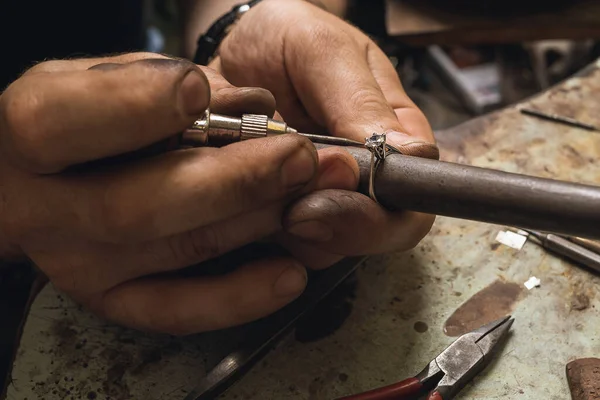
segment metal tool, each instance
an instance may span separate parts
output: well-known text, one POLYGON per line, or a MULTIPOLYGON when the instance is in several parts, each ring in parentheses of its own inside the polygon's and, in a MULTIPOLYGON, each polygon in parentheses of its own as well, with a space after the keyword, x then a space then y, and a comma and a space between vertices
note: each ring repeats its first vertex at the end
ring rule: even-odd
POLYGON ((538 110, 525 108, 520 108, 520 112, 527 115, 533 116, 550 121, 564 124, 592 131, 600 131, 600 129, 596 126, 579 121, 575 119, 555 114, 546 113, 538 110))
POLYGON ((301 316, 312 309, 362 264, 365 258, 347 258, 327 270, 319 271, 313 280, 309 278, 309 283, 304 293, 292 303, 283 309, 265 319, 253 323, 252 330, 246 333, 244 340, 234 351, 227 356, 200 381, 197 387, 190 392, 183 400, 213 400, 225 391, 269 351, 294 325, 301 316))
POLYGON ((265 115, 245 114, 240 118, 211 113, 208 109, 203 118, 196 121, 192 127, 183 132, 180 138, 180 144, 193 147, 206 146, 220 146, 249 139, 269 137, 289 133, 296 133, 306 137, 315 143, 328 144, 342 146, 357 146, 362 147, 364 143, 349 139, 305 133, 301 133, 290 127, 284 122, 275 120, 265 115))
MULTIPOLYGON (((344 146, 356 159, 361 169, 360 190, 363 194, 369 195, 369 182, 373 182, 378 202, 389 210, 409 210, 438 215, 503 225, 520 226, 529 229, 587 238, 600 238, 600 187, 571 183, 428 159, 391 153, 377 169, 374 180, 370 180, 372 154, 365 147, 364 143, 342 138, 299 133, 307 137, 321 148, 330 145, 344 146)), ((207 112, 205 117, 197 122, 180 136, 180 143, 189 146, 219 146, 238 141, 297 132, 282 122, 271 119, 266 116, 248 115, 238 118, 224 116, 207 112)))
POLYGON ((341 398, 337 400, 396 400, 417 399, 424 395, 430 390, 427 400, 451 400, 470 381, 488 365, 498 348, 498 344, 507 334, 514 320, 509 316, 490 323, 461 336, 434 359, 416 376, 392 385, 376 389, 363 393, 341 398))
POLYGON ((600 254, 600 241, 577 237, 571 237, 573 236, 567 238, 569 239, 569 240, 581 246, 598 254, 600 254))
POLYGON ((552 251, 566 257, 571 260, 583 265, 597 272, 600 272, 600 254, 594 252, 588 249, 559 236, 554 234, 545 233, 522 229, 532 237, 536 239, 540 245, 544 248, 552 251))
MULTIPOLYGON (((600 239, 600 187, 565 182, 428 159, 391 153, 378 168, 374 185, 379 203, 389 210, 409 210, 438 215, 502 225, 517 226, 529 229, 588 238, 600 239)), ((354 156, 360 167, 360 192, 368 194, 371 154, 368 150, 355 147, 345 149, 354 156)))

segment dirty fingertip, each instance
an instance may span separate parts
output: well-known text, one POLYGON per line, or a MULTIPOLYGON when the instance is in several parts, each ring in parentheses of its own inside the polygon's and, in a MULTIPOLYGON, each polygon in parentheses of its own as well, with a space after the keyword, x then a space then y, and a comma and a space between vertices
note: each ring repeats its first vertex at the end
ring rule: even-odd
POLYGON ((192 115, 196 116, 204 112, 205 109, 209 106, 210 98, 210 88, 206 77, 199 69, 194 69, 186 73, 180 85, 179 89, 180 105, 183 111, 188 115, 192 115))
POLYGON ((402 132, 394 131, 388 131, 386 134, 386 142, 397 148, 401 153, 405 155, 433 159, 439 159, 440 156, 439 149, 435 143, 431 143, 402 132))
POLYGON ((211 108, 216 112, 233 115, 252 114, 262 114, 270 116, 274 114, 276 106, 276 101, 274 95, 269 91, 265 89, 256 87, 224 87, 215 91, 212 101, 211 108))
POLYGON ((319 150, 319 177, 317 181, 317 190, 326 189, 333 189, 354 190, 357 188, 359 180, 359 168, 357 163, 352 155, 343 149, 335 147, 319 150))
POLYGON ((124 64, 116 63, 100 63, 102 64, 97 64, 92 66, 87 69, 89 70, 96 70, 107 71, 121 68, 125 65, 124 64))
POLYGON ((274 288, 274 292, 277 296, 284 297, 295 297, 302 293, 307 283, 307 276, 306 269, 299 263, 293 263, 282 271, 275 283, 274 288))

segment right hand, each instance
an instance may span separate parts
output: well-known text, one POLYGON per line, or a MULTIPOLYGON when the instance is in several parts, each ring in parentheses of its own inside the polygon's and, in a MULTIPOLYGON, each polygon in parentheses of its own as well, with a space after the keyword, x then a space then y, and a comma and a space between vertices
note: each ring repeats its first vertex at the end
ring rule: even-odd
POLYGON ((186 267, 212 258, 281 230, 282 211, 291 200, 317 188, 353 189, 356 185, 357 165, 345 151, 330 149, 318 155, 310 141, 295 135, 247 141, 220 148, 200 148, 175 151, 150 158, 89 171, 72 172, 68 167, 140 149, 188 128, 210 106, 212 112, 234 114, 245 112, 273 114, 275 106, 272 95, 264 89, 235 88, 214 72, 181 60, 161 59, 157 55, 140 53, 107 58, 44 62, 34 67, 7 88, 0 98, 0 241, 7 254, 31 258, 55 286, 103 317, 134 328, 178 334, 185 334, 228 327, 263 317, 289 303, 303 291, 306 281, 305 269, 297 260, 287 257, 255 261, 227 275, 207 278, 161 278, 152 275, 186 267))

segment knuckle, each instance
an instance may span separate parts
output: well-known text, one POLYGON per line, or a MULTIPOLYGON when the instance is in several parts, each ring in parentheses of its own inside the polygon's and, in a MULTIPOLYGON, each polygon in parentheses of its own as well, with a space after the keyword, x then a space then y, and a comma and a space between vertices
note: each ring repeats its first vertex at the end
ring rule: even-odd
POLYGON ((371 87, 364 87, 354 92, 349 98, 349 104, 355 109, 359 109, 369 113, 374 113, 379 112, 383 109, 392 112, 392 108, 386 102, 381 91, 371 87))
POLYGON ((342 132, 354 129, 357 124, 361 121, 368 120, 378 120, 387 115, 393 120, 396 120, 392 108, 385 100, 382 93, 377 88, 365 86, 356 90, 346 99, 345 108, 349 110, 359 110, 361 111, 353 114, 341 113, 336 117, 332 118, 331 125, 332 132, 342 132))
POLYGON ((222 254, 222 245, 217 232, 213 226, 207 226, 202 228, 190 231, 173 237, 169 240, 170 252, 176 259, 188 262, 202 262, 216 257, 222 254))
POLYGON ((290 159, 294 158, 301 152, 313 146, 309 139, 298 135, 281 135, 281 136, 268 139, 262 142, 257 141, 252 144, 252 148, 244 154, 241 148, 236 151, 241 152, 239 157, 230 156, 226 158, 236 161, 229 163, 228 168, 232 168, 229 176, 234 177, 230 181, 230 187, 228 191, 233 196, 230 200, 242 205, 255 204, 260 201, 277 198, 286 194, 289 190, 282 176, 285 166, 290 159))
POLYGON ((245 207, 250 203, 254 203, 267 196, 266 187, 260 183, 265 181, 265 177, 271 173, 273 166, 265 163, 254 163, 250 160, 244 159, 240 157, 226 166, 229 171, 223 175, 229 177, 221 182, 223 193, 227 198, 228 204, 237 207, 245 207))
POLYGON ((58 167, 57 163, 46 149, 47 136, 43 128, 47 117, 47 112, 44 102, 43 96, 36 91, 34 85, 28 83, 26 77, 16 82, 3 94, 1 107, 2 113, 3 129, 2 133, 9 144, 14 154, 19 161, 37 172, 55 172, 58 167))

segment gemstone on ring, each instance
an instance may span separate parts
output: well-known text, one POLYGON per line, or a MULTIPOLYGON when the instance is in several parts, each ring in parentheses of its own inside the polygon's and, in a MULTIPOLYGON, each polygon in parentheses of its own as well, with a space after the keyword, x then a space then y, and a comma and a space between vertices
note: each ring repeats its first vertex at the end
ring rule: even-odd
POLYGON ((371 150, 374 150, 381 147, 385 144, 386 140, 386 136, 385 134, 381 134, 373 133, 372 136, 365 139, 365 147, 371 150))

